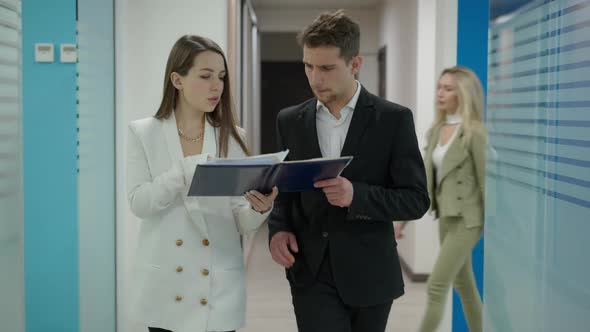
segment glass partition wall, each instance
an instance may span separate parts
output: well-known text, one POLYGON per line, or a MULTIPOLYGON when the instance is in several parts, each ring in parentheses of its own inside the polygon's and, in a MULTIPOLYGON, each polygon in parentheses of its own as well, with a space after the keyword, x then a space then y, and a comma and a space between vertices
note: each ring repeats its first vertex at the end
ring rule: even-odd
POLYGON ((590 270, 588 262, 590 223, 590 44, 590 0, 508 1, 492 0, 489 39, 489 62, 487 120, 490 148, 488 155, 485 245, 485 331, 586 331, 590 322, 590 285, 587 280, 590 270))
POLYGON ((22 165, 21 82, 21 47, 22 43, 21 24, 21 3, 17 0, 1 0, 0 5, 0 268, 0 322, 2 331, 24 332, 24 296, 23 225, 24 221, 23 200, 22 165))

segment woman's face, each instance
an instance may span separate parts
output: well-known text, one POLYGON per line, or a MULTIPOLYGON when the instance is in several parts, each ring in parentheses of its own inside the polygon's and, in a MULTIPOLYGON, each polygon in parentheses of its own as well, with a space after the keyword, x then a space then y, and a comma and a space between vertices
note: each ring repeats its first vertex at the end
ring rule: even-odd
POLYGON ((211 51, 205 51, 195 57, 192 67, 185 76, 181 76, 174 72, 172 79, 175 86, 179 91, 179 98, 183 98, 185 103, 190 109, 202 112, 212 112, 220 101, 224 88, 224 80, 226 73, 223 57, 219 54, 211 51))
POLYGON ((439 80, 437 87, 437 103, 438 109, 446 114, 451 114, 455 113, 458 107, 457 84, 452 74, 446 73, 439 80))

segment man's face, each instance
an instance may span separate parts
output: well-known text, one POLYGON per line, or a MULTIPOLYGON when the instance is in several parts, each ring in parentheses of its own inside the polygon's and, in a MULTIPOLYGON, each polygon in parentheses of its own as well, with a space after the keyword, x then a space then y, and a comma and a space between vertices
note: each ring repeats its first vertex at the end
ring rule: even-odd
POLYGON ((317 99, 326 104, 332 102, 341 98, 347 94, 354 81, 354 76, 358 71, 362 61, 359 56, 353 57, 347 64, 344 58, 340 56, 340 48, 332 46, 324 46, 312 48, 304 46, 303 51, 303 61, 309 84, 313 92, 317 99))

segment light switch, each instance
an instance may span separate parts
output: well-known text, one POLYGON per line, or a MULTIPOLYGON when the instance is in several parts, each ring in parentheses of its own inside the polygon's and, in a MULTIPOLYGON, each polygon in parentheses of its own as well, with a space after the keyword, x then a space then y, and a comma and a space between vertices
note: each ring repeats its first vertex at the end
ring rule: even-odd
POLYGON ((77 61, 77 49, 76 44, 61 44, 60 49, 60 61, 63 63, 76 63, 77 61))
POLYGON ((49 43, 36 43, 35 46, 35 61, 38 62, 54 62, 54 48, 53 44, 49 43))

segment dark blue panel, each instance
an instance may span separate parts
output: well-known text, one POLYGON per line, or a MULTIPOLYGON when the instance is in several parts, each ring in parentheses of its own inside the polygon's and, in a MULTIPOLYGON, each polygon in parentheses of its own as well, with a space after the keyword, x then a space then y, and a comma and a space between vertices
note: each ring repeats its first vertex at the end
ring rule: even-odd
MULTIPOLYGON (((489 11, 489 0, 458 0, 458 24, 457 57, 457 64, 471 68, 477 75, 480 79, 483 85, 484 91, 487 90, 488 33, 489 11)), ((476 246, 473 251, 473 268, 475 273, 476 281, 480 294, 483 294, 483 238, 476 246)), ((468 332, 460 300, 455 291, 453 297, 453 332, 468 332)))
POLYGON ((529 0, 493 0, 490 4, 490 19, 495 19, 500 16, 508 14, 519 9, 531 1, 529 0))

